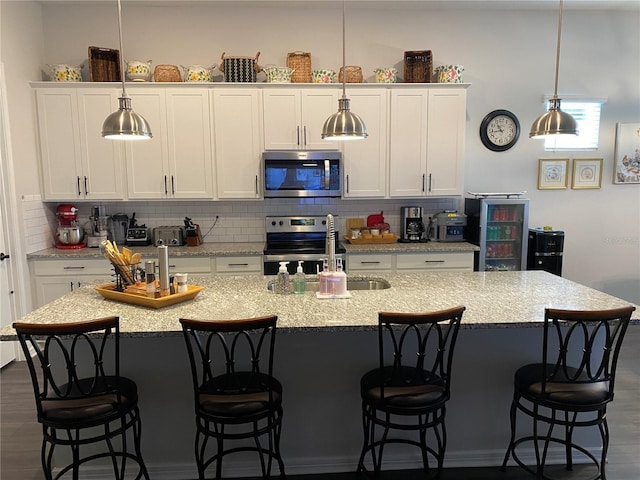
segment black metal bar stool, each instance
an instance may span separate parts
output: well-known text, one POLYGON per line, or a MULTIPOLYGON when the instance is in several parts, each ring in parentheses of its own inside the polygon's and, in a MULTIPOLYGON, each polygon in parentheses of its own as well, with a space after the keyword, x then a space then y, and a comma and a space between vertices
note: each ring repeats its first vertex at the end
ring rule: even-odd
POLYGON ((606 413, 607 405, 613 400, 616 368, 618 356, 631 315, 635 308, 631 306, 611 310, 589 311, 563 310, 547 308, 545 312, 542 352, 542 363, 530 364, 520 368, 515 372, 514 395, 510 411, 511 436, 502 467, 503 472, 510 457, 522 468, 539 479, 552 479, 544 472, 551 445, 562 445, 560 452, 565 456, 566 470, 573 470, 574 454, 579 452, 581 457, 595 466, 597 470, 592 480, 601 479, 606 480, 605 468, 609 437, 606 413), (574 442, 573 437, 576 428, 597 426, 601 438, 602 450, 599 460, 592 452, 574 442), (520 411, 532 419, 532 434, 516 438, 516 416, 520 411), (536 463, 535 467, 527 466, 518 455, 518 446, 532 445, 536 463))
POLYGON ((193 382, 197 430, 195 442, 195 453, 199 479, 204 480, 206 470, 212 463, 216 462, 216 479, 222 478, 222 460, 225 455, 243 451, 254 451, 259 453, 261 471, 264 478, 270 478, 273 460, 278 463, 281 477, 285 477, 284 466, 279 447, 282 415, 282 387, 279 381, 273 377, 273 359, 277 316, 266 316, 239 320, 204 320, 180 319, 189 357, 193 382), (216 440, 215 448, 207 449, 209 437, 216 440), (233 447, 225 447, 225 441, 234 441, 233 447), (263 445, 260 439, 266 436, 267 445, 263 445), (253 442, 242 442, 249 439, 253 442))
POLYGON ((140 451, 141 425, 138 406, 137 384, 130 379, 120 376, 119 357, 119 317, 109 317, 82 322, 53 324, 34 324, 17 322, 13 324, 27 361, 35 396, 38 422, 42 424, 43 434, 41 457, 45 478, 49 480, 61 478, 70 471, 74 480, 79 479, 82 465, 109 457, 114 479, 125 479, 127 460, 132 460, 138 468, 135 479, 150 479, 140 451), (71 463, 61 468, 54 478, 53 456, 57 446, 69 447, 72 457, 71 463), (107 450, 95 453, 95 448, 83 456, 80 450, 86 446, 104 441, 107 450), (133 452, 128 451, 128 435, 133 437, 133 452))
POLYGON ((393 443, 409 444, 420 448, 425 473, 430 473, 429 456, 435 459, 437 465, 436 476, 442 471, 446 447, 445 406, 450 397, 451 369, 455 344, 465 307, 459 306, 450 309, 425 313, 397 313, 383 312, 379 313, 378 335, 379 339, 379 367, 365 374, 361 379, 361 389, 364 441, 358 465, 357 472, 371 472, 365 465, 365 458, 369 452, 374 475, 378 476, 381 471, 384 446, 393 443), (418 439, 405 436, 389 437, 390 430, 418 433, 418 439), (431 446, 427 441, 428 430, 433 430, 436 446, 431 446), (376 434, 376 426, 382 430, 382 436, 376 434))

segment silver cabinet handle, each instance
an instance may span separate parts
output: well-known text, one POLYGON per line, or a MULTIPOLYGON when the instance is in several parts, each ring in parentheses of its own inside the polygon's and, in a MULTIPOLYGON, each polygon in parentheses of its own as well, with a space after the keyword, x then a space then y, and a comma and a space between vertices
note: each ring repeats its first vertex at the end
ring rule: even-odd
POLYGON ((425 174, 423 174, 422 177, 422 191, 425 192, 425 174))
POLYGON ((425 263, 445 263, 445 261, 443 260, 425 260, 425 263))
POLYGON ((172 194, 175 195, 175 190, 174 179, 174 175, 171 175, 171 184, 172 194))
POLYGON ((303 145, 306 149, 307 141, 307 133, 306 124, 303 128, 303 145))
POLYGON ((86 267, 82 266, 64 266, 63 269, 66 270, 82 270, 86 267))
POLYGON ((81 196, 80 181, 80 176, 77 176, 77 195, 80 196, 81 196))
POLYGON ((378 261, 360 261, 360 264, 379 264, 382 262, 378 261))
POLYGON ((346 175, 346 192, 349 193, 349 175, 346 175))
POLYGON ((167 185, 167 177, 165 174, 164 179, 164 188, 165 192, 164 192, 166 196, 168 194, 167 185))
POLYGON ((85 175, 84 178, 84 189, 85 195, 88 195, 87 181, 87 177, 85 175))
POLYGON ((246 267, 250 264, 246 263, 228 263, 227 266, 230 267, 246 267))
POLYGON ((301 146, 300 131, 300 126, 298 126, 296 127, 297 135, 297 145, 300 146, 301 146))
POLYGON ((256 174, 255 179, 255 194, 257 195, 259 194, 258 189, 258 177, 256 174))
POLYGON ((428 187, 428 192, 431 192, 432 190, 432 174, 429 174, 428 187))

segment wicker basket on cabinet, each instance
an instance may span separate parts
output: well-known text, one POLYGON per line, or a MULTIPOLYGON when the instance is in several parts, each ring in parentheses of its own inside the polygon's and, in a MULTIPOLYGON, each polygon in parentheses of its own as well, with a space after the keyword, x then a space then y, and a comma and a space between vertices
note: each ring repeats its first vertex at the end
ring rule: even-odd
POLYGON ((404 52, 404 83, 430 83, 433 75, 433 65, 432 52, 429 50, 425 50, 421 51, 408 51, 404 52))
POLYGON ((294 70, 291 77, 291 83, 311 83, 312 79, 311 54, 307 52, 295 51, 297 52, 287 53, 287 67, 288 67, 294 70))

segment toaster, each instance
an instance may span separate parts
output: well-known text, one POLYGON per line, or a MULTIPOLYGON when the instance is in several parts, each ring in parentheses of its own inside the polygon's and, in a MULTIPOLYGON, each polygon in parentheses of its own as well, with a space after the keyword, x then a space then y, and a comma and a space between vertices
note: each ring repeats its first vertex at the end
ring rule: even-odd
POLYGON ((185 236, 184 227, 180 226, 161 226, 153 228, 153 242, 155 246, 159 246, 163 245, 170 246, 181 246, 185 245, 185 236))

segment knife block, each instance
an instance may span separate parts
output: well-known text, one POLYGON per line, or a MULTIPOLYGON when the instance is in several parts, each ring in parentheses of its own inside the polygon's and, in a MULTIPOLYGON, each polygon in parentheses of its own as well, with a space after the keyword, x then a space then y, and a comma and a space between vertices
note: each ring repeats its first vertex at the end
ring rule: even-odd
POLYGON ((190 228, 186 230, 186 240, 187 246, 200 246, 203 242, 202 237, 199 225, 195 225, 195 228, 192 229, 190 228))

